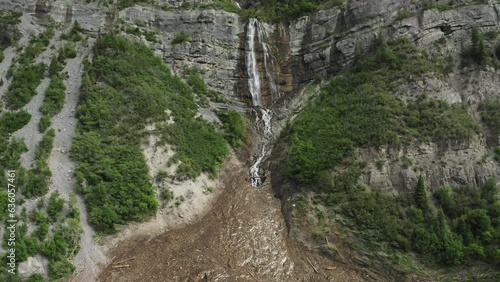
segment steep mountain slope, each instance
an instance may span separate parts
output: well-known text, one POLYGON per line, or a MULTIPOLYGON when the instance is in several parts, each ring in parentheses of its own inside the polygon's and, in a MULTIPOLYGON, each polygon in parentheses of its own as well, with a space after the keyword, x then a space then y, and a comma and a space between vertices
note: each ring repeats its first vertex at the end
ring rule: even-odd
MULTIPOLYGON (((86 1, 6 0, 0 2, 0 10, 20 12, 0 17, 6 36, 0 37, 2 52, 0 67, 2 110, 0 168, 17 172, 19 235, 18 272, 25 278, 37 272, 54 279, 68 277, 73 281, 103 281, 172 280, 228 281, 241 280, 279 281, 441 280, 451 276, 458 281, 469 276, 496 280, 500 247, 499 206, 496 184, 500 179, 500 129, 499 108, 500 6, 497 1, 358 0, 338 1, 163 1, 86 1), (38 200, 46 194, 49 201, 38 200)), ((7 203, 9 197, 0 193, 0 202, 7 203)), ((8 186, 9 178, 1 179, 2 186, 8 186)), ((36 273, 30 281, 43 281, 36 273)))

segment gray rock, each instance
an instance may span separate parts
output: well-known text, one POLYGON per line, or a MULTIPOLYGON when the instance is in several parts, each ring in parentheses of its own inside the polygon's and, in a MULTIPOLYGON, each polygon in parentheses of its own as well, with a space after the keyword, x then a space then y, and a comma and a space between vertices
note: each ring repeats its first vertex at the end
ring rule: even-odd
POLYGON ((46 275, 47 275, 47 271, 48 261, 47 259, 40 255, 38 255, 34 257, 28 257, 27 261, 19 263, 18 268, 18 272, 21 277, 28 277, 32 275, 32 274, 39 273, 46 275))
POLYGON ((238 15, 219 10, 176 10, 166 11, 145 7, 136 6, 125 9, 119 13, 119 17, 130 23, 141 23, 154 28, 159 31, 159 37, 161 41, 160 50, 166 62, 176 74, 180 74, 184 69, 195 66, 204 71, 203 77, 209 86, 229 97, 234 96, 233 90, 239 76, 240 54, 239 56, 240 40, 239 35, 241 31, 242 24, 238 15), (180 44, 172 44, 172 40, 180 31, 190 35, 190 42, 184 42, 180 44))

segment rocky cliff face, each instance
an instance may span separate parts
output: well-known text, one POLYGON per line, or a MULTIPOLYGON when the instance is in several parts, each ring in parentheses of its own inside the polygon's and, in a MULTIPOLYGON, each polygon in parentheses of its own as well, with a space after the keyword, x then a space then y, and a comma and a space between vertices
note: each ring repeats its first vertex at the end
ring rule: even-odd
MULTIPOLYGON (((301 18, 288 24, 263 25, 267 36, 266 41, 278 65, 274 71, 278 73, 279 98, 289 98, 307 83, 317 78, 327 78, 352 62, 357 43, 367 50, 379 33, 389 37, 409 37, 421 48, 427 49, 432 55, 451 56, 455 61, 456 68, 447 77, 437 77, 430 74, 424 79, 402 86, 398 94, 403 99, 410 99, 425 91, 434 97, 453 103, 464 102, 476 116, 477 103, 498 96, 498 71, 491 68, 481 69, 464 69, 459 67, 462 48, 470 43, 470 28, 477 25, 483 32, 499 29, 500 9, 499 4, 465 6, 444 11, 433 9, 422 10, 421 0, 391 0, 377 1, 361 0, 348 1, 343 8, 334 8, 301 18), (474 85, 468 84, 472 79, 481 82, 474 85)), ((248 101, 250 96, 246 80, 245 59, 245 33, 248 22, 236 14, 210 8, 185 10, 181 9, 170 9, 165 11, 156 7, 132 7, 119 11, 112 7, 103 7, 81 1, 11 0, 0 3, 0 8, 34 13, 40 18, 49 18, 57 22, 68 23, 77 20, 90 33, 95 35, 100 30, 104 31, 119 23, 143 26, 158 33, 158 42, 147 42, 178 73, 189 67, 195 66, 205 71, 203 75, 210 87, 223 93, 233 101, 241 100, 248 101), (173 45, 172 40, 180 31, 189 34, 191 40, 173 45)), ((436 186, 444 184, 481 184, 489 175, 499 175, 497 165, 485 156, 489 154, 485 146, 488 136, 481 136, 476 140, 455 146, 443 146, 436 144, 427 144, 420 148, 406 148, 394 153, 399 158, 404 155, 415 160, 420 165, 398 170, 398 160, 370 150, 360 150, 359 155, 364 159, 386 162, 382 170, 372 169, 370 174, 364 177, 365 183, 376 186, 407 190, 416 182, 417 169, 429 171, 428 180, 436 186), (474 156, 462 160, 460 154, 474 156)), ((262 95, 265 104, 272 105, 272 100, 265 80, 262 49, 257 51, 257 60, 264 84, 262 95)), ((167 1, 159 3, 179 7, 183 1, 167 1)), ((489 143, 497 137, 489 136, 489 143)), ((252 5, 252 1, 240 4, 252 5)))
MULTIPOLYGON (((417 97, 423 93, 450 103, 463 103, 474 117, 479 121, 478 104, 486 100, 500 97, 500 70, 492 68, 461 67, 461 54, 464 47, 470 44, 471 27, 476 26, 483 32, 500 30, 500 4, 492 1, 487 5, 468 5, 444 11, 423 8, 421 0, 348 0, 343 8, 331 8, 287 23, 261 24, 265 35, 261 40, 266 44, 276 65, 272 71, 280 90, 277 97, 272 96, 267 75, 263 44, 256 47, 256 57, 259 74, 262 79, 262 107, 273 109, 273 139, 290 119, 294 118, 307 101, 319 88, 305 88, 314 80, 325 80, 352 63, 357 44, 367 51, 380 33, 388 38, 408 37, 433 57, 450 57, 455 65, 448 74, 427 74, 420 78, 401 83, 395 94, 404 101, 417 97)), ((182 1, 160 0, 153 6, 135 6, 120 10, 80 0, 0 0, 0 9, 22 11, 34 15, 42 24, 49 19, 68 26, 76 19, 88 34, 95 37, 99 31, 106 32, 116 27, 125 26, 140 27, 155 33, 157 40, 149 41, 142 35, 121 33, 131 38, 145 42, 178 74, 191 67, 197 67, 203 71, 202 75, 210 88, 223 93, 229 102, 244 108, 251 108, 251 95, 248 89, 246 63, 246 34, 249 21, 236 14, 209 7, 182 9, 182 1), (182 32, 189 35, 189 40, 174 43, 173 39, 182 32), (161 9, 161 5, 168 5, 169 9, 161 9)), ((492 135, 486 128, 485 133, 472 139, 438 143, 431 142, 394 148, 361 148, 356 151, 357 157, 368 165, 360 180, 368 186, 392 193, 411 192, 416 186, 418 176, 422 174, 430 191, 442 185, 460 186, 464 185, 481 186, 490 176, 500 181, 500 166, 493 158, 492 146, 499 143, 500 136, 492 135)), ((286 145, 277 144, 270 166, 272 183, 278 195, 286 195, 295 188, 284 177, 284 163, 286 159, 286 145)), ((242 7, 254 5, 256 0, 238 1, 242 7)), ((201 0, 188 3, 206 4, 212 1, 201 0)), ((285 201, 284 208, 286 214, 292 208, 285 201)), ((216 120, 216 116, 210 111, 211 117, 216 120)))
POLYGON ((131 7, 120 12, 119 17, 128 23, 141 24, 158 31, 160 42, 152 45, 164 58, 167 63, 175 72, 179 73, 186 68, 195 66, 204 71, 204 78, 212 88, 222 92, 228 97, 237 98, 233 88, 239 78, 240 40, 239 36, 242 32, 243 22, 236 14, 225 12, 221 10, 206 9, 189 11, 181 10, 164 11, 152 8, 138 7, 131 7), (172 39, 181 32, 188 34, 190 38, 188 41, 177 44, 172 44, 172 39))
POLYGON ((450 52, 456 53, 460 51, 461 43, 467 44, 467 35, 472 26, 477 26, 485 31, 499 27, 499 4, 487 5, 466 6, 441 12, 436 9, 423 10, 420 6, 421 1, 406 0, 379 1, 375 2, 366 0, 360 1, 348 1, 345 7, 321 11, 310 17, 303 17, 290 25, 290 37, 291 55, 295 57, 294 72, 302 71, 302 75, 296 75, 294 80, 298 83, 310 80, 315 75, 327 75, 333 73, 351 62, 354 57, 355 45, 359 44, 367 49, 380 32, 389 38, 405 36, 413 39, 420 48, 427 48, 439 39, 444 37, 449 41, 450 52))
MULTIPOLYGON (((356 44, 368 50, 374 39, 381 33, 388 38, 407 37, 413 40, 418 47, 427 50, 432 55, 444 57, 451 56, 455 66, 452 72, 444 76, 429 74, 420 80, 401 84, 401 89, 395 94, 404 100, 411 99, 425 92, 432 97, 444 100, 450 103, 465 103, 470 111, 478 120, 477 105, 482 101, 499 97, 498 86, 499 71, 492 68, 477 69, 472 67, 461 68, 461 53, 464 47, 470 45, 470 30, 475 25, 482 31, 499 30, 499 4, 466 6, 444 11, 435 9, 423 10, 419 1, 364 1, 348 1, 345 7, 321 11, 312 16, 299 19, 289 25, 290 51, 294 88, 318 77, 329 77, 353 61, 356 44), (471 85, 470 81, 480 81, 471 85), (405 11, 406 17, 401 16, 405 11)), ((419 174, 423 174, 432 189, 445 185, 482 185, 488 177, 494 177, 500 180, 500 169, 497 162, 493 160, 490 146, 499 136, 489 136, 487 132, 485 136, 480 136, 473 140, 439 144, 431 143, 392 150, 382 148, 378 151, 371 149, 360 149, 357 154, 359 158, 369 163, 369 172, 361 178, 367 185, 390 191, 409 191, 414 188, 419 174), (402 166, 402 157, 413 164, 402 166)))
MULTIPOLYGON (((445 100, 450 103, 464 103, 468 105, 470 112, 479 119, 476 111, 478 103, 498 96, 498 81, 499 71, 492 68, 480 69, 459 67, 461 50, 470 43, 470 29, 476 25, 483 32, 499 29, 500 4, 465 6, 444 11, 423 8, 420 0, 390 0, 378 1, 360 0, 347 2, 344 7, 321 11, 286 24, 262 24, 266 36, 265 40, 277 65, 273 71, 278 78, 279 96, 272 99, 264 68, 263 49, 257 48, 257 60, 262 82, 262 101, 269 106, 275 103, 279 118, 285 121, 294 110, 289 108, 291 104, 300 107, 300 103, 286 102, 307 83, 317 78, 328 78, 353 61, 356 44, 368 49, 380 33, 389 38, 408 37, 418 46, 437 56, 451 56, 455 64, 453 71, 445 77, 430 74, 417 81, 402 85, 397 94, 404 100, 413 98, 426 91, 432 97, 445 100)), ((135 40, 143 40, 159 53, 177 74, 194 65, 204 71, 203 76, 211 88, 221 92, 233 102, 250 100, 245 65, 245 35, 247 28, 247 21, 236 14, 206 7, 186 10, 179 8, 183 1, 162 1, 157 5, 171 5, 172 9, 164 10, 154 7, 132 7, 119 11, 112 7, 104 7, 79 1, 11 0, 0 3, 0 8, 33 13, 42 19, 49 18, 57 22, 70 23, 77 19, 88 33, 96 35, 99 30, 106 31, 119 23, 140 26, 158 33, 158 42, 149 42, 138 36, 135 40), (173 45, 171 40, 180 32, 188 34, 191 40, 173 45)), ((364 182, 372 186, 393 190, 407 190, 414 186, 419 170, 424 173, 434 188, 444 184, 456 185, 461 184, 481 185, 487 177, 500 175, 498 166, 492 159, 486 145, 493 143, 498 136, 485 135, 471 141, 453 145, 428 143, 416 148, 402 148, 387 157, 387 151, 359 150, 359 156, 370 163, 370 172, 363 177, 364 182), (400 159, 404 156, 415 161, 413 165, 402 168, 400 159), (376 163, 384 163, 382 169, 377 169, 376 163)), ((244 6, 253 5, 252 0, 240 4, 244 6)))

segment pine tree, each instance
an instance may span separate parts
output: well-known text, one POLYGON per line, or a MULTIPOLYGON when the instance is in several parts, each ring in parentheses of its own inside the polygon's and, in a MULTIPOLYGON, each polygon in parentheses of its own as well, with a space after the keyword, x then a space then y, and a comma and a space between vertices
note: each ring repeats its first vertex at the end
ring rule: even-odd
POLYGON ((477 64, 483 65, 487 63, 488 55, 488 50, 485 45, 483 36, 481 34, 476 26, 475 25, 472 29, 471 42, 472 40, 472 49, 473 57, 476 61, 477 64))
POLYGON ((425 188, 424 181, 422 176, 419 176, 417 186, 414 197, 415 197, 415 203, 418 208, 424 211, 427 211, 429 207, 428 199, 425 188))

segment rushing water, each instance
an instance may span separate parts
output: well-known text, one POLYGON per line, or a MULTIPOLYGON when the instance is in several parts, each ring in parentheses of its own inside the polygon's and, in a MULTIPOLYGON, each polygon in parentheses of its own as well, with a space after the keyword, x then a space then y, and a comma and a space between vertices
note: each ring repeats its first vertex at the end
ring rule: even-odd
POLYGON ((257 62, 256 49, 256 44, 260 44, 262 48, 263 67, 269 86, 269 90, 272 96, 273 101, 278 95, 279 91, 272 73, 275 67, 273 58, 271 54, 271 49, 265 40, 267 40, 265 30, 261 23, 254 19, 250 19, 247 27, 246 58, 246 65, 248 80, 248 84, 249 90, 252 96, 252 102, 254 107, 260 107, 256 112, 255 124, 260 135, 260 139, 259 146, 261 147, 259 155, 250 169, 251 184, 256 187, 262 184, 265 176, 261 174, 261 165, 270 150, 272 146, 272 110, 262 107, 260 98, 261 88, 261 84, 257 62), (258 42, 254 42, 257 36, 258 42))
POLYGON ((255 48, 255 34, 257 27, 258 20, 254 19, 250 19, 248 26, 247 35, 246 45, 247 51, 246 62, 247 68, 248 82, 249 90, 252 96, 253 106, 260 106, 260 80, 258 71, 256 55, 255 48))
POLYGON ((272 111, 269 109, 260 109, 260 119, 259 116, 259 110, 256 114, 256 120, 255 120, 258 130, 263 133, 263 141, 261 145, 261 151, 259 156, 250 169, 251 182, 252 186, 256 187, 262 184, 265 177, 261 175, 260 171, 260 167, 267 154, 267 152, 271 152, 272 143, 268 141, 272 141, 272 128, 271 124, 272 118, 272 111), (267 144, 271 144, 269 147, 267 144))

